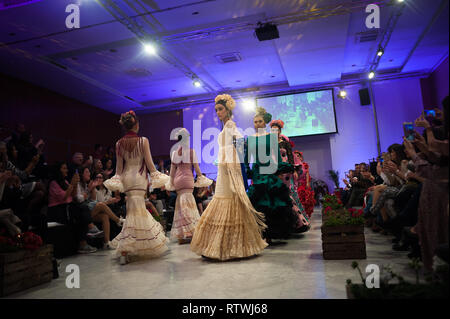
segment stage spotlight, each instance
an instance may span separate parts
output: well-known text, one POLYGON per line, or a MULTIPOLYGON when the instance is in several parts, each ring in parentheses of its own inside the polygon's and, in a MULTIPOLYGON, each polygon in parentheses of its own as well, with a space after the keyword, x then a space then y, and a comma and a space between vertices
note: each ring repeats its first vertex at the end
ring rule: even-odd
POLYGON ((193 81, 193 85, 196 87, 201 87, 202 85, 199 79, 194 79, 193 81))
POLYGON ((156 46, 152 43, 148 42, 143 44, 144 48, 144 51, 148 54, 155 55, 157 52, 156 46))
POLYGON ((377 56, 381 57, 384 53, 384 52, 383 48, 380 47, 377 52, 377 56))
POLYGON ((375 72, 374 71, 370 71, 368 74, 368 78, 371 79, 373 79, 375 75, 375 72))
POLYGON ((348 93, 344 90, 340 90, 338 94, 338 97, 344 99, 346 98, 347 94, 348 93))
POLYGON ((254 99, 247 98, 249 99, 243 99, 242 104, 243 106, 246 111, 250 111, 254 110, 256 106, 255 101, 254 99))

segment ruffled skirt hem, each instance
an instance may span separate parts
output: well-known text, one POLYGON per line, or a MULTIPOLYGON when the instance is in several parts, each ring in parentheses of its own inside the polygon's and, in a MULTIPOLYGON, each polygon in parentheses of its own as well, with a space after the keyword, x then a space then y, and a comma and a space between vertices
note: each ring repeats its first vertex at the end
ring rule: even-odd
POLYGON ((170 237, 172 240, 177 239, 186 239, 192 237, 200 217, 195 200, 192 193, 183 193, 177 195, 174 216, 171 231, 170 237))
POLYGON ((260 228, 251 213, 246 211, 247 207, 236 198, 228 198, 215 196, 209 204, 207 208, 202 215, 198 223, 193 237, 191 243, 191 250, 197 254, 213 259, 222 260, 226 260, 249 257, 261 253, 268 244, 262 239, 260 228))
POLYGON ((115 248, 115 256, 118 257, 125 253, 130 256, 135 256, 156 257, 160 256, 168 250, 169 239, 165 236, 165 232, 161 224, 154 219, 145 207, 145 202, 143 196, 130 196, 127 203, 127 217, 122 228, 122 230, 111 242, 112 248, 115 248))

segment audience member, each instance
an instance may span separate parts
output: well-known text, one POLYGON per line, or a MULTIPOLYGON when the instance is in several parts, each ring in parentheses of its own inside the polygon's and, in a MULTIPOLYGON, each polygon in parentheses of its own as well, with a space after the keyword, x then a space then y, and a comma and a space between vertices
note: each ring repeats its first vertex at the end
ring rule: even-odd
MULTIPOLYGON (((103 184, 103 177, 100 173, 94 180, 91 180, 91 174, 89 168, 85 167, 81 172, 81 177, 77 187, 76 195, 74 199, 78 203, 89 212, 93 221, 102 224, 102 229, 104 233, 104 248, 110 249, 110 219, 113 220, 120 228, 125 220, 118 217, 112 211, 105 202, 100 202, 96 200, 97 194, 97 187, 103 184)), ((90 229, 88 233, 96 232, 99 230, 95 228, 90 229)))

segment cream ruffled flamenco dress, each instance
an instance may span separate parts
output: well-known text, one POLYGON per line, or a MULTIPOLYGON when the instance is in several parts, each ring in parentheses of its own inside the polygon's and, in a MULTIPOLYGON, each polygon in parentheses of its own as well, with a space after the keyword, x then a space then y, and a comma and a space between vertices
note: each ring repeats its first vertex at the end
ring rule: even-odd
MULTIPOLYGON (((144 196, 148 188, 147 169, 152 163, 148 141, 146 137, 140 137, 136 136, 127 139, 123 138, 116 144, 117 155, 117 164, 116 175, 103 183, 111 192, 118 191, 125 193, 127 197, 126 208, 126 219, 122 227, 122 231, 110 242, 111 248, 115 248, 115 256, 120 257, 124 252, 130 257, 156 257, 161 255, 168 250, 168 246, 169 241, 161 224, 157 222, 146 208, 144 196)), ((159 188, 167 183, 169 176, 156 171, 150 175, 152 188, 159 188)))
POLYGON ((219 159, 216 192, 200 219, 195 230, 191 243, 191 250, 198 254, 212 259, 225 260, 248 257, 261 253, 267 245, 266 241, 262 239, 262 230, 267 227, 264 223, 264 215, 254 209, 245 191, 240 164, 233 142, 233 137, 242 138, 233 121, 228 120, 219 136, 219 159))

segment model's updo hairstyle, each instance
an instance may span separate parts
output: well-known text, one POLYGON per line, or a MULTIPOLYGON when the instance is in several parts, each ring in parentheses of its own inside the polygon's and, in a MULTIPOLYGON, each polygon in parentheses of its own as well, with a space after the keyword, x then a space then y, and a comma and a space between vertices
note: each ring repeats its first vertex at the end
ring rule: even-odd
POLYGON ((270 123, 272 119, 272 115, 265 110, 265 108, 261 107, 257 107, 256 109, 256 113, 254 117, 262 117, 265 123, 266 124, 270 123))
POLYGON ((230 95, 226 94, 222 94, 215 97, 215 104, 220 104, 224 106, 228 111, 230 119, 231 119, 232 115, 233 115, 232 112, 236 105, 235 101, 234 100, 230 95))
POLYGON ((126 130, 130 130, 138 123, 138 119, 134 111, 132 110, 128 111, 128 112, 121 114, 121 117, 119 122, 126 130))

